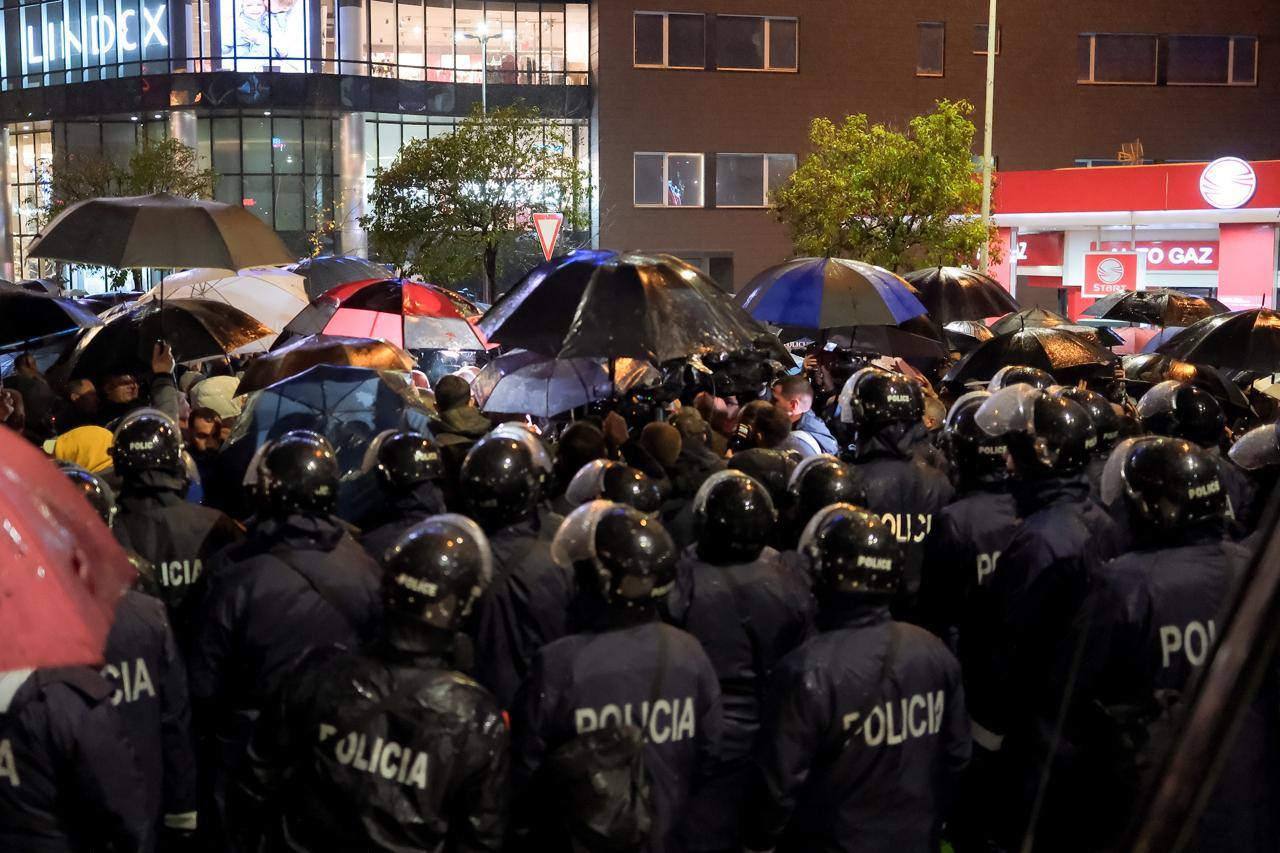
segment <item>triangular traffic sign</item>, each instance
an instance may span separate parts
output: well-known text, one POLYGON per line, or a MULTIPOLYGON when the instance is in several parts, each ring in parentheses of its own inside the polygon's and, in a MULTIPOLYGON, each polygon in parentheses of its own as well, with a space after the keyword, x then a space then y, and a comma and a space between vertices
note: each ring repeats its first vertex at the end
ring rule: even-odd
POLYGON ((551 261, 563 221, 563 213, 533 213, 533 222, 545 259, 551 261))

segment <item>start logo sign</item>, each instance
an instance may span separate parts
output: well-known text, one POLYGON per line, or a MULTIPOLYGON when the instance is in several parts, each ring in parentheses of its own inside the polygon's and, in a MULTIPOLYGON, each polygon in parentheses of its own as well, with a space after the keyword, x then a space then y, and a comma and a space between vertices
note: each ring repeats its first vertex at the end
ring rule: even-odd
POLYGON ((1138 252, 1126 251, 1103 252, 1085 252, 1083 256, 1084 277, 1081 294, 1084 298, 1098 298, 1126 291, 1138 290, 1142 269, 1141 257, 1138 252))

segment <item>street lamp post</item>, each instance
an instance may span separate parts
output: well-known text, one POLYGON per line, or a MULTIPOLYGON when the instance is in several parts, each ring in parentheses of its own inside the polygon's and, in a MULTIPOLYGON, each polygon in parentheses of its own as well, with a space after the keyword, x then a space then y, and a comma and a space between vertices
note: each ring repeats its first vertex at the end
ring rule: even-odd
POLYGON ((482 93, 482 114, 487 114, 487 49, 488 43, 491 39, 500 37, 505 34, 501 32, 487 33, 487 25, 482 21, 478 33, 460 32, 456 33, 456 41, 460 42, 464 39, 472 39, 480 43, 482 50, 482 93))
POLYGON ((984 231, 984 236, 980 252, 980 267, 984 273, 989 272, 989 233, 991 222, 992 180, 992 145, 994 97, 995 60, 998 41, 997 16, 997 0, 989 0, 987 43, 983 154, 982 173, 982 195, 981 218, 984 231))

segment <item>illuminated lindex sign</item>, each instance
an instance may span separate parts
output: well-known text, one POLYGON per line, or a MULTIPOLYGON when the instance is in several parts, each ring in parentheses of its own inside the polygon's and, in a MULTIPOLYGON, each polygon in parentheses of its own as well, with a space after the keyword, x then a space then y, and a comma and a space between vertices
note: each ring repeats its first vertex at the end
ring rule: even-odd
POLYGON ((122 10, 115 14, 94 14, 85 18, 83 27, 63 21, 47 21, 42 25, 28 24, 22 34, 21 51, 24 65, 42 67, 44 63, 69 62, 77 58, 87 57, 95 60, 117 49, 130 53, 152 47, 167 48, 169 44, 165 20, 166 6, 162 4, 122 10))

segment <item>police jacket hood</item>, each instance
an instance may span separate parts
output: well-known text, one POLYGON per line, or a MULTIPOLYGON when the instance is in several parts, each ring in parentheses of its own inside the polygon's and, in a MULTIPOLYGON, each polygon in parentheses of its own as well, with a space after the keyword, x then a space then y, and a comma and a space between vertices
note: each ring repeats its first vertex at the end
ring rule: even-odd
POLYGON ((373 558, 379 560, 401 535, 419 522, 429 517, 446 511, 444 498, 438 486, 430 482, 421 484, 412 491, 389 500, 380 510, 364 521, 365 533, 360 536, 360 543, 373 558))
POLYGON ((1014 481, 1011 491, 1016 501, 1019 517, 1024 518, 1052 504, 1060 502, 1082 502, 1090 499, 1090 487, 1086 478, 1079 474, 1072 474, 1014 481))
POLYGON ((153 497, 160 498, 165 495, 176 495, 180 500, 186 493, 190 483, 184 478, 172 473, 158 470, 147 470, 124 480, 120 495, 121 501, 129 498, 142 499, 153 497))
POLYGON ((281 518, 263 517, 256 519, 251 528, 248 542, 244 546, 245 550, 256 551, 263 548, 274 549, 296 549, 332 551, 349 531, 336 517, 292 514, 281 518))
POLYGON ((910 459, 915 455, 917 445, 928 440, 928 432, 923 423, 916 422, 904 423, 899 422, 884 425, 869 431, 859 431, 853 456, 856 463, 884 457, 903 459, 910 459))

